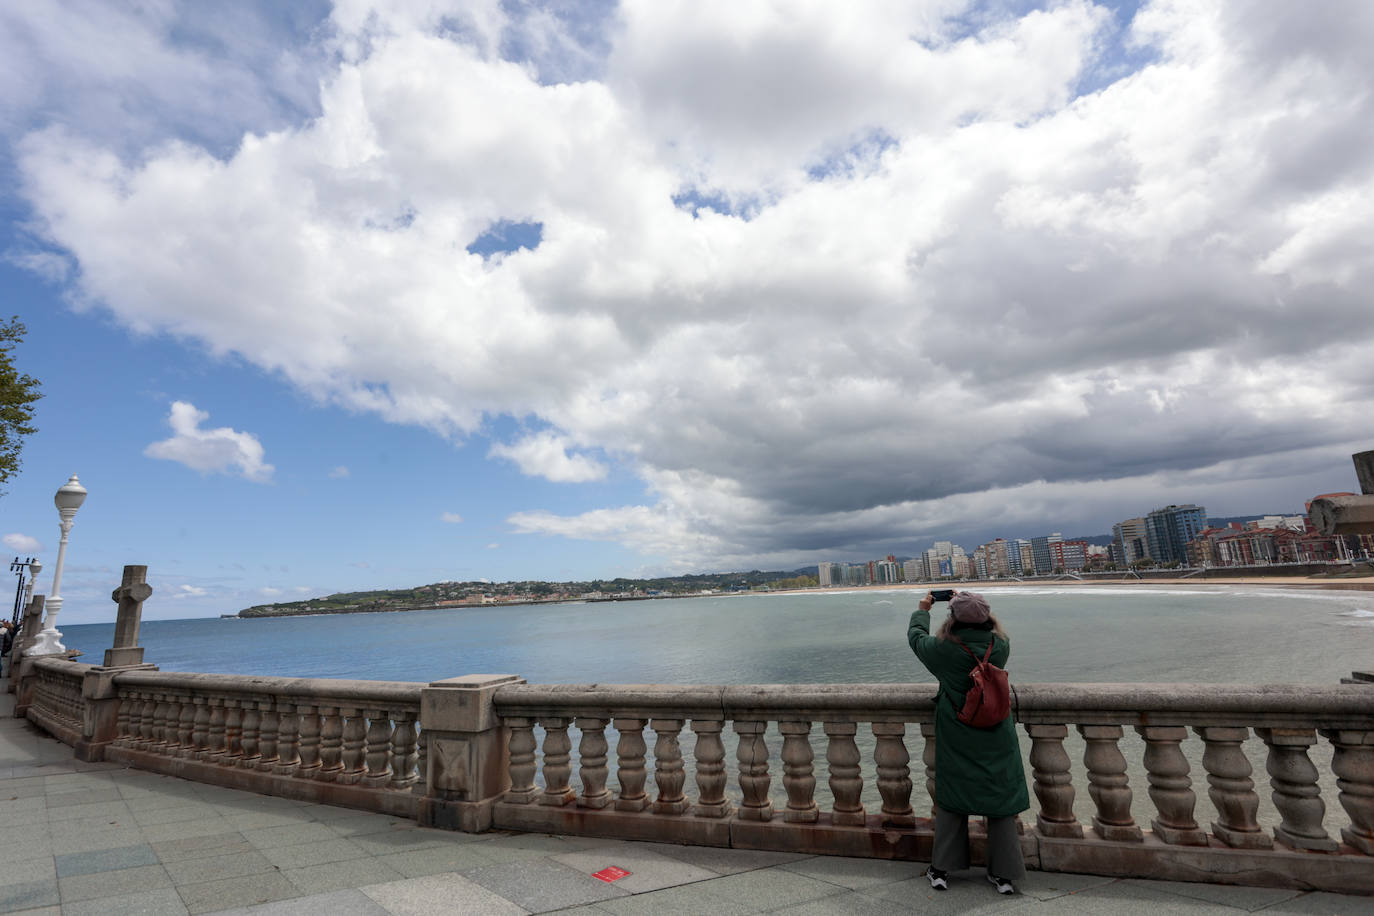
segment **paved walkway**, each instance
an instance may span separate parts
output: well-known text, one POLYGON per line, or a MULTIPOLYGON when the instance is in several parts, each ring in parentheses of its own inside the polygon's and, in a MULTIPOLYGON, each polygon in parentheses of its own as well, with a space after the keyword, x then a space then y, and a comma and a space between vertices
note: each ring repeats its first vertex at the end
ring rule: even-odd
POLYGON ((1188 914, 1251 911, 1312 914, 1374 914, 1374 898, 1031 872, 1016 897, 998 897, 979 869, 954 875, 949 892, 937 893, 927 887, 918 864, 506 833, 476 836, 419 828, 405 819, 250 794, 138 771, 115 764, 76 762, 70 749, 11 716, 12 697, 0 699, 0 824, 5 842, 0 877, 0 912, 70 916, 138 914, 326 914, 330 916, 567 913, 603 914, 909 914, 1016 910, 1028 914, 1188 914), (610 866, 630 873, 609 884, 591 876, 610 866))

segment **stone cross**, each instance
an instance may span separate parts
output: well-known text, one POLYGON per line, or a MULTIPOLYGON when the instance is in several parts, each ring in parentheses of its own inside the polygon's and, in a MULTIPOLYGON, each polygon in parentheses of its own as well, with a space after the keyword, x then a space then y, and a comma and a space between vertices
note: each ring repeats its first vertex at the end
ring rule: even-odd
POLYGON ((140 565, 125 565, 121 586, 113 591, 111 597, 118 605, 113 647, 105 652, 104 667, 117 667, 142 664, 144 649, 137 646, 143 602, 152 594, 152 588, 146 582, 147 567, 140 565))

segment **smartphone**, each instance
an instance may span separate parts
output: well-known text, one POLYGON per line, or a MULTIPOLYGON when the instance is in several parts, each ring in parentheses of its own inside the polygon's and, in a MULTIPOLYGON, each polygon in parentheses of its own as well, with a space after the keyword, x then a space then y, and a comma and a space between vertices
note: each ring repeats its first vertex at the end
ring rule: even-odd
POLYGON ((931 592, 934 601, 939 602, 947 602, 951 600, 955 593, 953 589, 938 589, 931 592))

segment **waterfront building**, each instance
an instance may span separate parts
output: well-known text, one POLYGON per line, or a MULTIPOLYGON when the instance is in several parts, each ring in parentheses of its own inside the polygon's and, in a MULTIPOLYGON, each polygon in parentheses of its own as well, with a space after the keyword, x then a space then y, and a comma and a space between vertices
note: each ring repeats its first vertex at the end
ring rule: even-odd
POLYGON ((1009 576, 1011 570, 1008 548, 1008 542, 1002 538, 997 538, 979 547, 985 554, 986 577, 993 578, 1009 576))
POLYGON ((1033 570, 1035 574, 1043 575, 1052 572, 1055 568, 1050 545, 1062 541, 1062 535, 1056 532, 1046 536, 1034 537, 1030 539, 1033 570))
POLYGON ((828 587, 832 586, 835 567, 835 564, 828 562, 818 562, 818 585, 821 587, 828 587))
POLYGON ((1186 545, 1208 526, 1205 508, 1192 504, 1169 506, 1154 510, 1145 517, 1150 557, 1161 564, 1174 563, 1183 564, 1187 562, 1186 545))
POLYGON ((1088 544, 1083 540, 1067 541, 1052 541, 1047 545, 1050 553, 1051 569, 1055 571, 1072 572, 1082 570, 1086 564, 1088 544))
POLYGON ((875 584, 895 584, 899 581, 898 574, 898 567, 894 560, 888 560, 878 561, 874 564, 875 584))
POLYGON ((971 577, 982 578, 991 578, 988 557, 987 545, 981 545, 974 550, 971 560, 971 577))
POLYGON ((1111 546, 1112 559, 1118 566, 1125 567, 1150 556, 1148 546, 1148 533, 1144 517, 1138 517, 1125 520, 1113 526, 1113 542, 1111 546))
POLYGON ((919 558, 912 558, 905 561, 902 566, 903 576, 904 580, 908 582, 913 582, 920 581, 924 576, 923 564, 919 558))

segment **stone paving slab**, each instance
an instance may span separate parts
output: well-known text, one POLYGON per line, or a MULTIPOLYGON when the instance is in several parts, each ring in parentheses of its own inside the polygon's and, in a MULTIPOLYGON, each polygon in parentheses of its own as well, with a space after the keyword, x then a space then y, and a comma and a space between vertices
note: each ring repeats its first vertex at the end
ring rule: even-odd
POLYGON ((440 913, 455 916, 524 916, 529 911, 458 874, 439 874, 416 879, 364 887, 360 890, 392 916, 435 916, 440 913))

